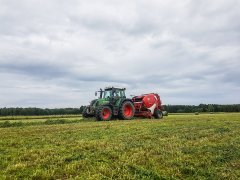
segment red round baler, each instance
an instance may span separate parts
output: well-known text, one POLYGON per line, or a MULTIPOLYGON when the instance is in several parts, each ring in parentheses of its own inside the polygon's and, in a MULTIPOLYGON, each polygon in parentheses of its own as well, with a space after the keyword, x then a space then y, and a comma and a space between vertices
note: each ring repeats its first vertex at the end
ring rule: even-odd
POLYGON ((158 119, 161 119, 163 116, 162 112, 163 108, 162 103, 158 94, 154 93, 148 93, 150 94, 145 94, 138 96, 133 97, 132 99, 134 103, 135 111, 135 116, 138 117, 145 117, 150 118, 154 117, 158 119))

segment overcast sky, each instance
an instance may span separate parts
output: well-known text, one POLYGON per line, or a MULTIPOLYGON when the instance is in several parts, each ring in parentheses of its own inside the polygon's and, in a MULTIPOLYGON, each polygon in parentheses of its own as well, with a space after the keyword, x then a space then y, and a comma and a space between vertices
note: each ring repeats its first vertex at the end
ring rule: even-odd
POLYGON ((218 103, 223 104, 240 103, 240 0, 234 0, 151 0, 73 0, 69 1, 63 0, 0 0, 0 107, 76 107, 87 104, 93 99, 95 90, 110 85, 126 87, 128 95, 138 95, 144 93, 155 92, 159 93, 164 104, 183 104, 218 103))

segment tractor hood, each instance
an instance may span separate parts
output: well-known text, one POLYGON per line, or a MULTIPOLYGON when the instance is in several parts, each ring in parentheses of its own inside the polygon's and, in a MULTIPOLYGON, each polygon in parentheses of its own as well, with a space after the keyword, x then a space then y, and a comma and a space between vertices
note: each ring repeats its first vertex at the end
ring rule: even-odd
POLYGON ((109 99, 101 98, 100 99, 92 100, 94 101, 92 105, 92 106, 96 106, 94 107, 101 105, 108 104, 109 103, 109 99))
POLYGON ((95 99, 90 102, 90 106, 94 106, 92 105, 99 99, 95 99))

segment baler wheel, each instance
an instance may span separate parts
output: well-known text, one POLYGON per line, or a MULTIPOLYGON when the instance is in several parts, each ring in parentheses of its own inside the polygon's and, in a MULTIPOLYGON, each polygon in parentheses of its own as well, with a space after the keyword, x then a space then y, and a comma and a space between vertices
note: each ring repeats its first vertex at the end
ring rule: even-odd
POLYGON ((96 116, 97 120, 104 121, 110 120, 112 116, 112 111, 110 107, 106 106, 102 106, 100 107, 99 107, 96 113, 96 116))
POLYGON ((163 118, 163 114, 162 113, 159 109, 155 109, 153 115, 156 119, 162 119, 163 118))
POLYGON ((133 103, 130 101, 125 101, 120 108, 119 113, 119 118, 121 119, 128 120, 132 119, 135 113, 135 111, 133 103))

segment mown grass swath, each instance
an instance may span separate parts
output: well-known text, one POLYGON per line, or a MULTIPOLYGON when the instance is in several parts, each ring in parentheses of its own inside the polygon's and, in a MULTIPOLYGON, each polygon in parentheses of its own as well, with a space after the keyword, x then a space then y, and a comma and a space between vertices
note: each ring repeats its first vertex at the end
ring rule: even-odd
MULTIPOLYGON (((92 120, 84 121, 79 118, 77 122, 67 123, 68 119, 63 117, 64 121, 56 119, 40 121, 39 124, 0 128, 0 179, 26 178, 59 179, 75 178, 90 179, 181 179, 189 178, 194 179, 239 179, 240 175, 240 115, 237 113, 233 114, 210 114, 188 115, 170 115, 162 120, 157 120, 137 119, 126 121, 121 121, 117 120, 105 122, 99 122, 92 120), (50 124, 56 120, 56 123, 50 124)), ((23 120, 23 124, 30 122, 23 120)), ((12 124, 11 120, 7 120, 12 124)))

